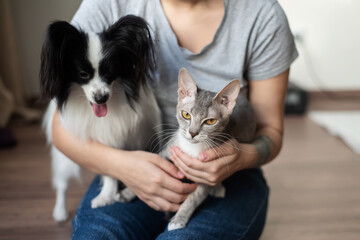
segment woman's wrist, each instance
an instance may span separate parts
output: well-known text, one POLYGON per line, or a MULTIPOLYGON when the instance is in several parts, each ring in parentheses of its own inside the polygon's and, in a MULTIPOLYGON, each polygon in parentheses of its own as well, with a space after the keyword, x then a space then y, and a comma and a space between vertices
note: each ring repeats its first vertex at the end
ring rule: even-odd
POLYGON ((277 156, 281 149, 282 143, 282 135, 274 131, 264 131, 255 138, 252 143, 248 144, 240 144, 241 146, 240 151, 242 151, 239 157, 240 161, 243 162, 243 169, 252 168, 256 168, 266 164, 272 160, 277 156))
POLYGON ((117 179, 121 181, 123 181, 123 179, 130 170, 131 172, 130 166, 131 168, 131 164, 128 164, 129 160, 131 160, 131 154, 134 152, 130 151, 121 150, 113 148, 109 150, 104 160, 103 175, 107 175, 117 179))
POLYGON ((258 155, 256 151, 255 147, 252 143, 242 144, 244 143, 239 143, 238 146, 238 150, 240 153, 238 157, 238 166, 237 170, 239 171, 241 170, 253 168, 256 166, 257 162, 258 155))

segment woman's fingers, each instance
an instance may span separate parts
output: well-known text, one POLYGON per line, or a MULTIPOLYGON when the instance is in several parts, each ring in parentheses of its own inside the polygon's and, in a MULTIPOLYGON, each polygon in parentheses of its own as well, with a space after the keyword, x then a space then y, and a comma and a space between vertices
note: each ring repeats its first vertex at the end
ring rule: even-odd
POLYGON ((195 184, 183 183, 176 179, 170 178, 165 180, 164 180, 162 184, 164 188, 165 188, 173 192, 180 194, 186 194, 186 195, 191 193, 196 189, 197 185, 195 184))
POLYGON ((144 200, 142 199, 146 204, 152 208, 157 211, 161 211, 162 210, 160 206, 153 201, 149 199, 144 200))
POLYGON ((197 183, 202 183, 207 185, 214 186, 220 182, 225 178, 232 172, 230 168, 233 166, 234 160, 237 158, 235 154, 227 155, 223 157, 219 158, 214 161, 209 161, 203 162, 196 159, 191 158, 182 152, 178 149, 174 149, 172 152, 172 156, 171 158, 179 169, 184 173, 187 178, 197 183))
POLYGON ((181 160, 175 160, 174 158, 174 162, 177 166, 185 175, 188 179, 197 183, 200 183, 212 186, 217 185, 215 184, 207 179, 208 178, 203 177, 199 177, 195 174, 191 174, 192 172, 192 170, 182 163, 181 160))
POLYGON ((174 155, 172 159, 174 160, 174 162, 176 165, 185 175, 186 176, 190 175, 194 177, 206 179, 208 176, 207 172, 203 171, 200 171, 196 169, 192 168, 185 163, 186 162, 182 160, 184 159, 180 159, 177 155, 174 155))
POLYGON ((169 202, 173 203, 178 204, 182 203, 186 198, 189 195, 187 194, 181 194, 175 193, 171 191, 166 189, 162 189, 158 196, 168 201, 169 202))
POLYGON ((180 172, 178 168, 173 164, 166 160, 161 158, 154 160, 156 166, 160 168, 164 172, 158 172, 158 174, 154 173, 152 175, 150 181, 154 183, 154 186, 160 186, 178 194, 188 194, 192 192, 196 189, 196 184, 191 184, 183 183, 179 180, 178 179, 180 174, 182 179, 184 176, 184 174, 180 172), (177 175, 175 176, 178 178, 174 178, 174 175, 177 175))
POLYGON ((170 203, 172 202, 167 201, 164 199, 160 197, 153 197, 152 200, 158 207, 159 205, 159 207, 161 211, 174 212, 178 210, 180 206, 180 204, 170 203))
POLYGON ((238 149, 237 142, 234 140, 229 140, 216 147, 208 149, 199 154, 199 160, 204 162, 214 160, 234 153, 234 151, 238 151, 238 149))
POLYGON ((167 173, 172 176, 179 179, 182 179, 184 176, 177 168, 176 166, 172 164, 168 161, 164 159, 159 156, 158 157, 153 163, 167 173))
POLYGON ((190 157, 186 154, 179 149, 181 148, 175 147, 174 147, 170 149, 171 154, 179 159, 186 164, 189 168, 194 169, 200 171, 198 172, 206 171, 205 167, 206 165, 202 162, 197 159, 194 159, 190 157))

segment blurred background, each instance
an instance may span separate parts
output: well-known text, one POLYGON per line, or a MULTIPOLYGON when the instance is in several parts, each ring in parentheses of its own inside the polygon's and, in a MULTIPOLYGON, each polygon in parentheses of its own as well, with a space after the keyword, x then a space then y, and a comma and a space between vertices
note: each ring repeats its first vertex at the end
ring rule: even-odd
MULTIPOLYGON (((360 0, 279 0, 287 16, 294 35, 300 56, 292 66, 290 76, 291 86, 288 92, 286 108, 284 148, 278 159, 264 168, 271 190, 268 220, 262 239, 359 239, 360 235, 360 66, 360 0)), ((58 225, 53 222, 51 215, 54 198, 50 183, 50 159, 39 121, 42 115, 43 106, 36 101, 40 94, 38 73, 40 66, 40 53, 46 27, 52 20, 65 20, 70 21, 82 0, 0 0, 0 217, 0 239, 61 239, 68 238, 71 231, 70 222, 58 225)), ((86 172, 84 183, 80 187, 76 183, 69 191, 69 208, 74 212, 92 175, 86 172)))

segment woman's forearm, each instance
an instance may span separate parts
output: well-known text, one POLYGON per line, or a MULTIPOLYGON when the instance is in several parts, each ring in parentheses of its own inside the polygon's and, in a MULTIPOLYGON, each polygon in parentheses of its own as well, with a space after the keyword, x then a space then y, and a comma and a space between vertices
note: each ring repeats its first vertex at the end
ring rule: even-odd
MULTIPOLYGON (((243 153, 240 155, 239 160, 242 164, 246 163, 246 168, 259 167, 272 161, 279 153, 281 149, 282 145, 282 133, 274 129, 270 128, 262 128, 257 131, 256 136, 254 140, 251 144, 240 144, 240 150, 243 150, 243 153)), ((244 165, 240 166, 240 170, 244 168, 244 165)))
MULTIPOLYGON (((83 167, 93 172, 98 174, 111 175, 113 168, 122 163, 122 159, 118 159, 120 154, 118 152, 122 150, 115 149, 97 142, 80 140, 82 139, 77 138, 70 133, 61 125, 60 121, 60 117, 58 112, 56 112, 53 119, 52 130, 52 140, 54 145, 64 154, 78 164, 83 167), (116 161, 113 160, 117 157, 116 161)), ((120 165, 118 169, 121 169, 120 165)))
POLYGON ((104 175, 110 176, 121 181, 148 205, 156 210, 169 211, 177 211, 180 205, 188 195, 195 190, 196 185, 183 183, 177 179, 183 178, 176 167, 168 161, 155 154, 143 151, 128 151, 116 149, 110 147, 96 142, 88 141, 83 141, 73 136, 61 125, 60 121, 59 112, 54 115, 52 134, 53 132, 53 144, 68 157, 80 165, 93 172, 104 175))
MULTIPOLYGON (((254 140, 250 143, 237 143, 237 147, 234 148, 234 150, 229 150, 229 154, 236 156, 234 162, 234 172, 240 171, 245 169, 256 168, 260 167, 272 161, 279 153, 281 149, 283 136, 281 131, 275 129, 270 127, 264 127, 257 130, 254 140)), ((230 146, 234 144, 226 144, 230 146)))

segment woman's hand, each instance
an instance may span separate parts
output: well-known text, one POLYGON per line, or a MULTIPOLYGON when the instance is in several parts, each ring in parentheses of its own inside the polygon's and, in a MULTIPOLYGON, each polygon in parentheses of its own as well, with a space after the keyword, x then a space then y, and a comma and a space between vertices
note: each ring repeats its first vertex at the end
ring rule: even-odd
POLYGON ((199 159, 191 158, 177 147, 170 148, 171 155, 171 159, 174 163, 184 174, 187 178, 197 183, 202 183, 207 185, 214 186, 238 171, 246 168, 250 165, 248 159, 248 154, 255 154, 254 148, 249 144, 241 144, 234 140, 230 140, 217 147, 208 149, 200 154, 199 159))
POLYGON ((128 159, 121 167, 122 168, 119 172, 115 172, 111 175, 119 175, 119 179, 128 187, 143 201, 155 210, 162 211, 168 211, 172 212, 177 211, 181 203, 186 199, 187 195, 194 191, 196 188, 196 184, 189 184, 183 183, 177 179, 182 179, 184 176, 176 167, 168 161, 155 154, 142 151, 134 151, 132 152, 126 152, 124 157, 128 159))

